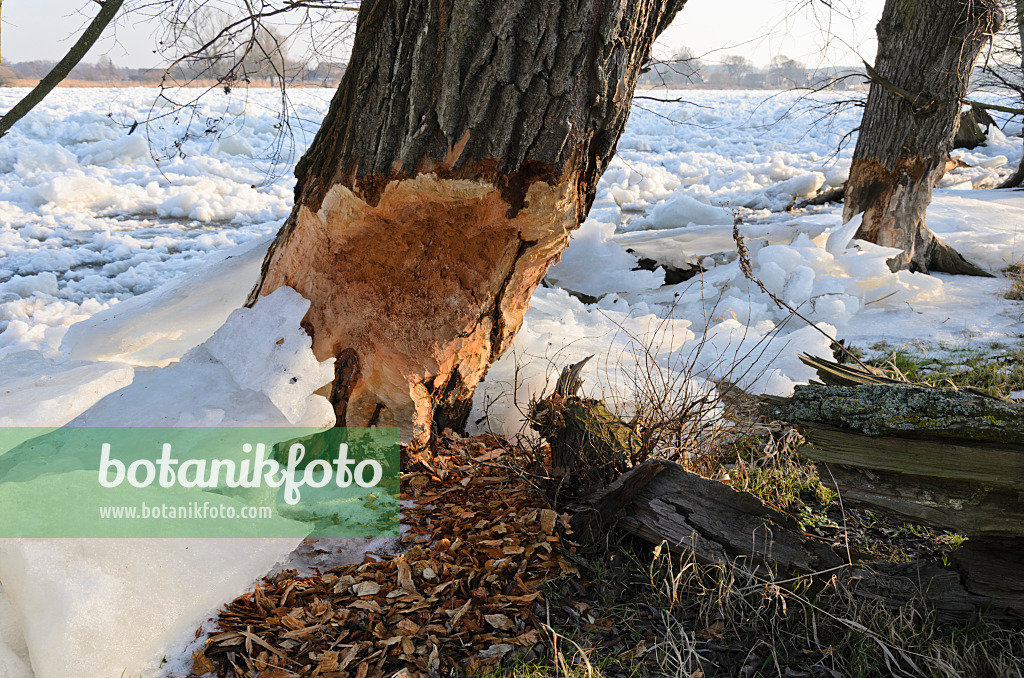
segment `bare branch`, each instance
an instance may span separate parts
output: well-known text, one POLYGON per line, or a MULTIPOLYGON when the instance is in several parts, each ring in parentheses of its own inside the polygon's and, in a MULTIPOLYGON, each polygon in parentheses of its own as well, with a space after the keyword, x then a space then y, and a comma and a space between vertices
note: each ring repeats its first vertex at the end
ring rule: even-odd
POLYGON ((56 87, 84 57, 114 18, 125 0, 96 0, 101 7, 100 11, 69 51, 39 83, 21 100, 0 119, 0 137, 4 136, 14 124, 26 115, 56 87))

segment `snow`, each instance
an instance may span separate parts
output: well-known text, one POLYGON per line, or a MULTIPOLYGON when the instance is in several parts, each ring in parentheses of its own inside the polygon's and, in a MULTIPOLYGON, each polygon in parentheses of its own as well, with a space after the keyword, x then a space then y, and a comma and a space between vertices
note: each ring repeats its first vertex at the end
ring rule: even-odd
POLYGON ((17 629, 4 629, 0 620, 0 639, 11 638, 15 641, 0 645, 0 677, 5 655, 14 669, 9 676, 45 678, 133 676, 156 671, 165 647, 199 625, 213 609, 251 586, 255 575, 269 571, 298 545, 298 539, 87 539, 40 540, 0 541, 0 576, 15 618, 23 621, 17 629), (24 657, 24 647, 31 659, 32 674, 9 657, 24 657))
MULTIPOLYGON (((206 342, 188 351, 180 360, 162 368, 138 372, 130 384, 98 400, 69 422, 73 426, 226 426, 332 426, 336 418, 330 401, 314 392, 334 380, 333 358, 319 363, 311 351, 312 340, 299 325, 310 303, 290 288, 283 287, 259 299, 252 309, 235 309, 206 342)), ((136 321, 145 322, 147 307, 137 311, 136 321)), ((153 311, 162 317, 162 310, 158 307, 153 311)), ((188 291, 199 297, 197 288, 188 291)), ((80 409, 75 402, 68 409, 80 409)))
MULTIPOLYGON (((0 425, 319 425, 334 421, 329 401, 315 392, 333 379, 332 361, 317 362, 299 322, 309 304, 287 287, 243 309, 270 242, 291 209, 293 180, 286 168, 311 141, 332 91, 295 90, 294 153, 275 164, 265 153, 276 146, 275 92, 213 96, 199 113, 222 128, 220 139, 191 135, 178 147, 189 120, 167 117, 147 134, 127 132, 133 121, 143 119, 154 95, 146 90, 58 90, 0 143, 0 425)), ((844 225, 835 205, 785 212, 795 201, 846 180, 853 146, 843 135, 857 126, 859 109, 844 108, 831 123, 818 123, 816 107, 851 95, 820 93, 806 101, 785 92, 687 92, 696 105, 666 97, 635 108, 587 219, 538 289, 516 339, 476 392, 471 422, 476 429, 516 434, 528 399, 550 389, 561 367, 594 354, 584 371, 585 392, 604 398, 627 415, 651 387, 644 375, 699 395, 724 378, 757 392, 785 394, 814 375, 796 356, 802 351, 829 357, 832 336, 865 348, 881 341, 930 349, 1020 340, 1024 305, 1003 298, 1007 282, 889 271, 892 250, 854 240, 857 220, 844 225), (703 275, 667 286, 663 270, 638 270, 641 256, 678 269, 703 268, 703 275), (733 238, 734 222, 743 239, 757 285, 744 275, 733 238)), ((294 551, 295 540, 213 541, 0 541, 0 580, 11 603, 0 595, 0 678, 157 674, 161 654, 181 654, 204 618, 294 551)), ((970 167, 954 169, 940 183, 927 216, 928 226, 973 262, 996 275, 1024 257, 1024 196, 993 189, 1019 162, 1022 141, 993 127, 987 145, 958 154, 970 167)), ((20 90, 0 89, 0 109, 21 96, 20 90)), ((348 543, 339 558, 357 558, 364 545, 348 543)))

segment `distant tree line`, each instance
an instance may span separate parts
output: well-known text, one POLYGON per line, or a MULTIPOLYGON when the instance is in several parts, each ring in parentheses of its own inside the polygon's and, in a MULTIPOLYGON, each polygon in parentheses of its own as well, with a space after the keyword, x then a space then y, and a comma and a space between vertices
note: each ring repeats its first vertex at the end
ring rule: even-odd
MULTIPOLYGON (((160 81, 165 72, 165 67, 149 68, 134 68, 115 64, 109 56, 103 55, 94 63, 80 63, 69 74, 69 79, 100 83, 132 82, 153 83, 160 81)), ((283 73, 285 80, 290 84, 322 84, 335 87, 345 72, 345 64, 324 62, 306 64, 290 61, 285 57, 283 73)), ((0 86, 10 86, 17 80, 40 80, 53 68, 55 61, 42 60, 15 62, 10 62, 4 59, 0 68, 0 86)), ((217 78, 220 60, 212 58, 208 61, 196 59, 178 64, 171 75, 183 81, 198 78, 217 78)), ((277 84, 278 70, 271 69, 254 59, 245 72, 249 79, 266 81, 271 85, 277 84)))
POLYGON ((835 89, 862 89, 867 87, 867 78, 862 67, 847 67, 835 66, 813 69, 801 62, 783 55, 775 55, 768 64, 757 66, 749 58, 739 55, 726 55, 716 63, 703 60, 687 48, 681 48, 669 59, 653 60, 639 82, 639 87, 702 88, 784 89, 803 87, 835 89))

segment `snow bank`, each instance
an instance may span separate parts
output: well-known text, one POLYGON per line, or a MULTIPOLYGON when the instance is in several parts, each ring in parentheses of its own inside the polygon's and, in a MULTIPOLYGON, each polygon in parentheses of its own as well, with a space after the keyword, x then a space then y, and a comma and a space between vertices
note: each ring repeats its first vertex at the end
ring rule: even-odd
POLYGON ((246 245, 215 253, 193 272, 177 278, 150 294, 135 296, 70 327, 62 339, 61 350, 64 356, 72 360, 99 361, 114 359, 136 366, 163 366, 180 358, 187 351, 209 338, 213 330, 222 325, 232 311, 242 306, 258 277, 259 271, 271 239, 267 237, 254 240, 246 245))
MULTIPOLYGON (((312 354, 311 340, 299 324, 310 303, 287 286, 259 299, 252 309, 235 309, 215 332, 209 326, 224 310, 198 293, 212 281, 229 280, 239 264, 226 256, 199 275, 169 287, 180 296, 169 312, 159 302, 172 296, 167 289, 143 296, 112 319, 125 337, 154 318, 151 346, 161 345, 158 328, 173 328, 172 313, 179 313, 179 323, 197 317, 208 323, 190 336, 211 335, 172 365, 146 371, 115 363, 49 360, 30 350, 7 356, 2 367, 9 398, 43 406, 4 410, 5 425, 56 425, 118 383, 131 382, 97 401, 71 422, 74 426, 233 425, 272 426, 333 424, 335 414, 327 399, 313 393, 333 378, 333 360, 318 362, 312 354), (45 364, 48 380, 36 373, 45 364)), ((189 540, 78 540, 0 540, 0 580, 14 609, 0 625, 0 678, 135 675, 156 671, 162 649, 199 623, 216 607, 244 590, 297 547, 299 539, 189 540), (24 658, 26 647, 34 673, 26 673, 24 658)), ((95 330, 87 327, 79 336, 88 338, 95 330)))
POLYGON ((130 365, 113 362, 60 361, 43 357, 39 351, 19 351, 0 360, 0 426, 62 426, 105 396, 131 383, 135 372, 130 365))
POLYGON ((255 578, 269 571, 299 544, 297 539, 218 539, 196 540, 162 539, 50 540, 0 540, 0 577, 14 614, 0 614, 0 677, 6 664, 9 678, 47 678, 133 676, 156 671, 165 647, 187 631, 198 626, 215 608, 250 588, 255 578), (31 659, 32 673, 25 673, 24 649, 31 659), (16 629, 11 626, 10 618, 21 620, 16 629))
MULTIPOLYGON (((333 408, 326 398, 313 392, 333 380, 333 358, 321 363, 312 355, 312 341, 299 324, 310 304, 291 288, 283 287, 259 299, 252 309, 241 308, 233 311, 226 321, 207 341, 186 353, 180 361, 163 368, 137 372, 131 384, 105 397, 69 423, 73 426, 264 426, 331 426, 335 420, 333 408)), ((143 317, 133 319, 136 323, 144 321, 143 317)))
MULTIPOLYGON (((671 286, 662 284, 664 278, 647 271, 630 271, 637 259, 622 248, 625 242, 649 255, 681 261, 732 241, 732 225, 705 226, 697 238, 681 241, 676 237, 690 228, 654 233, 633 233, 617 240, 606 225, 588 221, 575 236, 562 261, 551 270, 550 279, 564 290, 538 290, 510 352, 492 367, 476 396, 473 418, 481 431, 490 428, 511 436, 522 430, 524 408, 531 398, 550 392, 559 369, 594 353, 601 358, 583 369, 599 397, 612 401, 626 417, 650 369, 688 375, 704 382, 727 379, 752 392, 790 395, 795 385, 811 379, 815 373, 798 359, 799 352, 831 357, 831 343, 867 305, 881 311, 904 308, 908 303, 943 300, 943 282, 935 277, 902 271, 893 274, 885 262, 898 251, 851 239, 859 225, 859 216, 846 224, 838 224, 838 215, 789 226, 786 231, 755 229, 755 233, 774 237, 747 240, 753 275, 764 284, 767 294, 743 275, 737 259, 703 257, 699 263, 710 269, 698 278, 671 286), (590 307, 568 294, 564 288, 603 298, 590 307), (817 326, 812 327, 771 300, 769 292, 817 326), (650 356, 649 364, 637 365, 636 355, 650 356)), ((704 387, 694 383, 692 393, 701 393, 704 387)))

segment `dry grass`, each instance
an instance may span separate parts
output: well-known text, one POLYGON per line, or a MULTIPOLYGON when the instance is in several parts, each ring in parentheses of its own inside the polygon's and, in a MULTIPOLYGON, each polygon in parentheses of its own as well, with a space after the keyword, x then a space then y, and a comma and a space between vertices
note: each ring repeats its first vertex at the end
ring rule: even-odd
MULTIPOLYGON (((611 678, 634 677, 708 678, 726 676, 787 678, 809 676, 835 677, 1018 678, 1024 675, 1024 632, 982 620, 967 624, 949 623, 915 602, 895 609, 859 594, 835 577, 814 591, 805 581, 779 580, 739 563, 706 567, 685 556, 624 541, 584 552, 592 567, 582 572, 592 616, 611 621, 616 625, 612 647, 597 642, 578 618, 564 616, 550 623, 555 640, 548 660, 523 662, 502 668, 495 675, 508 678, 583 677, 611 678), (615 571, 604 567, 613 558, 623 561, 615 571)), ((567 607, 577 601, 563 595, 566 590, 580 591, 579 583, 550 598, 549 608, 567 607)))
POLYGON ((1004 298, 1012 300, 1024 300, 1024 262, 1010 265, 1005 271, 1005 275, 1009 288, 1004 294, 1004 298))

